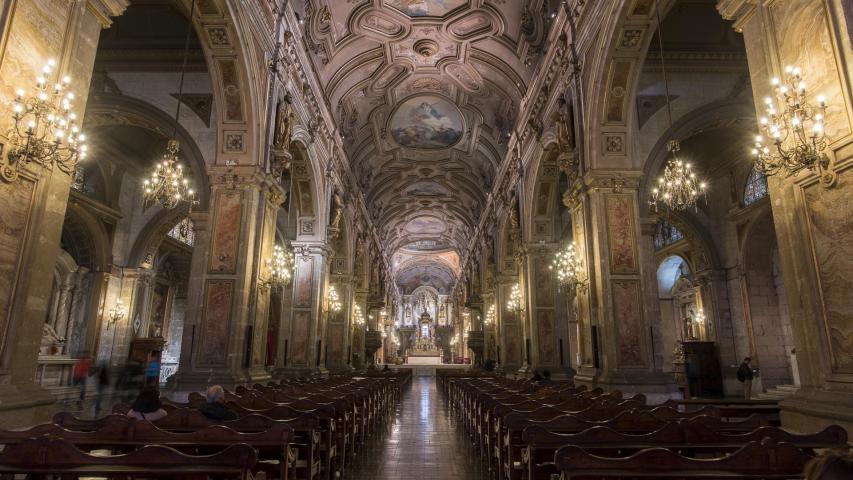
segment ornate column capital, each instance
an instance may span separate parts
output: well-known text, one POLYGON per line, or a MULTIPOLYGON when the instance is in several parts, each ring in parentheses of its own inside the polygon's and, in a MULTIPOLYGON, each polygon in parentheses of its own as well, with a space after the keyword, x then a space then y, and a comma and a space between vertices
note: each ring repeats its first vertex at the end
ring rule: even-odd
POLYGON ((112 25, 112 21, 111 17, 115 17, 122 14, 130 4, 129 0, 87 0, 87 8, 95 17, 104 29, 108 28, 112 25))
POLYGON ((754 13, 757 6, 757 0, 719 0, 716 7, 718 11, 723 18, 734 22, 734 29, 739 32, 742 31, 742 26, 754 13))

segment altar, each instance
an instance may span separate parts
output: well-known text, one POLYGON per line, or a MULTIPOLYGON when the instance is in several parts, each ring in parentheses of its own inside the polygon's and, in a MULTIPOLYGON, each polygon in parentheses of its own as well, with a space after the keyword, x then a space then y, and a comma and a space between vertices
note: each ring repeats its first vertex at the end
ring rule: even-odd
POLYGON ((417 334, 418 336, 414 343, 406 352, 406 365, 442 365, 442 352, 435 342, 432 327, 431 317, 425 312, 420 319, 417 334))
POLYGON ((410 354, 407 358, 406 365, 441 365, 442 363, 441 355, 438 353, 430 355, 412 355, 410 354))

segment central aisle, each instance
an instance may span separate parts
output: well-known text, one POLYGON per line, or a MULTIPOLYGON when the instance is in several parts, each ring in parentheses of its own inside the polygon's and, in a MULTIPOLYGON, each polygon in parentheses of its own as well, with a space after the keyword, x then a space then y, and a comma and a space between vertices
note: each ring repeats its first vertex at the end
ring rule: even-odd
POLYGON ((487 478, 480 463, 477 452, 463 434, 451 421, 451 415, 444 399, 437 389, 435 377, 414 377, 410 389, 404 391, 402 400, 395 413, 394 419, 380 438, 375 438, 366 449, 358 455, 351 478, 357 480, 389 479, 412 480, 479 480, 487 478))

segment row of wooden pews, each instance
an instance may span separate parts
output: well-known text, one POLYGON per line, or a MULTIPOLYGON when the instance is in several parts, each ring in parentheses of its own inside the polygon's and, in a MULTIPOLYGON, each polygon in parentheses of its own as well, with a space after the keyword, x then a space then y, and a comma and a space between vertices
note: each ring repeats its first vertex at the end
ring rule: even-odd
POLYGON ((390 416, 403 388, 411 382, 411 371, 401 370, 394 373, 284 380, 226 392, 226 405, 239 416, 235 421, 213 421, 201 414, 197 409, 205 400, 203 396, 191 394, 187 403, 164 401, 165 417, 153 422, 135 420, 124 415, 130 407, 123 404, 114 405, 112 414, 96 419, 82 419, 64 411, 55 415, 52 423, 17 431, 0 431, 0 478, 17 473, 29 473, 34 479, 59 474, 63 479, 84 476, 102 476, 112 478, 164 478, 187 479, 220 478, 248 479, 253 478, 312 480, 340 478, 367 436, 377 431, 390 416))
POLYGON ((832 426, 812 435, 793 434, 778 427, 778 410, 774 404, 741 402, 674 402, 656 406, 648 405, 643 395, 626 398, 618 391, 606 393, 600 389, 589 390, 566 382, 538 387, 526 380, 512 380, 491 376, 464 376, 460 374, 439 378, 440 385, 454 416, 479 450, 493 477, 500 480, 550 480, 559 476, 562 480, 620 478, 799 478, 806 463, 821 449, 847 448, 847 432, 839 426, 832 426))

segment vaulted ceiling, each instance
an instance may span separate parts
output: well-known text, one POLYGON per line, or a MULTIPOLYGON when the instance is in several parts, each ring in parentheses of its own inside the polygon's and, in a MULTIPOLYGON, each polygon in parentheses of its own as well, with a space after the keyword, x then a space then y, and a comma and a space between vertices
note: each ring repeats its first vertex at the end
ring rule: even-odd
POLYGON ((544 50, 551 14, 548 0, 304 0, 294 5, 304 24, 304 40, 346 143, 347 153, 363 189, 375 224, 391 252, 404 252, 403 258, 395 255, 396 281, 402 287, 417 278, 442 290, 449 270, 458 275, 458 257, 476 226, 499 165, 506 151, 506 140, 514 124, 521 100, 544 50))

